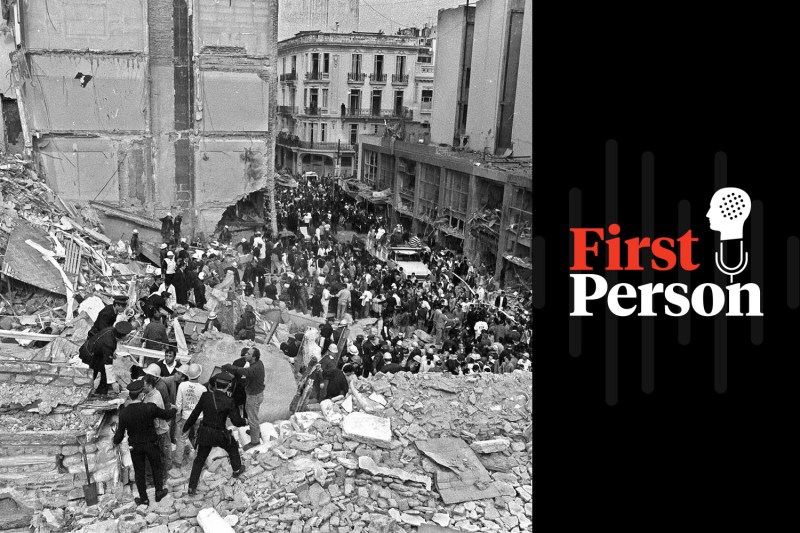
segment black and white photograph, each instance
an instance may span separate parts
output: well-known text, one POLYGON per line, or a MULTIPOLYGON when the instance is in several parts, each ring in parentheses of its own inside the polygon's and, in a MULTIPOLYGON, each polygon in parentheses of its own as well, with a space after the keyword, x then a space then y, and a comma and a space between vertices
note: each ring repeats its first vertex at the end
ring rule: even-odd
POLYGON ((423 533, 470 532, 531 533, 534 529, 534 308, 541 309, 542 239, 533 234, 533 0, 0 0, 0 400, 0 530, 18 533, 423 533))

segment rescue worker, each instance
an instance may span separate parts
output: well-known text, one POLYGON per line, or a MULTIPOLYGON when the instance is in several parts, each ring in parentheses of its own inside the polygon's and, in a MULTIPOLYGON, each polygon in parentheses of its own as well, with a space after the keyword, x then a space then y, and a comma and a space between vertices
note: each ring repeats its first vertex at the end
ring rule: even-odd
MULTIPOLYGON (((176 449, 173 452, 173 463, 178 469, 182 466, 186 445, 186 435, 183 431, 183 426, 193 411, 203 393, 207 391, 206 387, 198 382, 198 379, 202 373, 202 366, 196 362, 177 369, 178 378, 180 382, 177 389, 176 406, 177 411, 176 415, 177 435, 176 449)), ((190 434, 189 439, 193 441, 190 434)))
POLYGON ((107 327, 114 325, 118 315, 124 311, 127 305, 128 297, 123 295, 115 295, 111 304, 106 305, 98 314, 94 323, 87 336, 91 337, 107 327))
POLYGON ((260 407, 263 402, 265 386, 265 368, 263 363, 260 359, 260 351, 252 346, 244 355, 245 361, 250 365, 246 368, 240 367, 228 364, 222 366, 222 370, 246 378, 245 393, 246 393, 245 408, 250 428, 251 443, 244 447, 245 452, 252 447, 260 444, 260 424, 259 413, 260 407))
POLYGON ((243 473, 244 467, 241 462, 238 444, 226 426, 226 419, 230 418, 231 422, 238 427, 246 425, 229 395, 233 377, 230 373, 224 372, 213 377, 213 389, 203 393, 198 403, 183 426, 183 432, 188 432, 202 413, 203 419, 198 430, 197 439, 198 448, 197 455, 194 460, 188 484, 188 495, 195 495, 201 472, 213 447, 221 447, 228 453, 233 471, 233 477, 238 477, 243 473))
POLYGON ((145 460, 149 461, 153 475, 155 490, 155 501, 158 502, 166 496, 168 491, 164 486, 163 469, 154 424, 154 419, 172 419, 175 415, 175 409, 161 409, 151 403, 142 402, 144 387, 142 378, 129 382, 127 388, 130 394, 130 400, 120 411, 118 417, 118 425, 113 438, 113 443, 116 447, 121 443, 127 431, 136 484, 139 496, 133 499, 137 505, 149 505, 149 500, 147 495, 146 470, 145 460))
POLYGON ((108 392, 108 380, 105 366, 112 364, 119 339, 124 337, 132 331, 132 325, 126 321, 121 321, 116 324, 105 328, 85 341, 79 350, 81 360, 93 370, 92 384, 99 374, 101 380, 92 394, 104 397, 108 392))
POLYGON ((138 229, 133 229, 129 245, 131 250, 132 258, 136 260, 141 253, 141 243, 139 240, 139 234, 138 229))
POLYGON ((235 331, 235 338, 238 340, 255 340, 255 328, 257 319, 254 312, 254 308, 248 304, 246 306, 243 314, 236 326, 235 331))

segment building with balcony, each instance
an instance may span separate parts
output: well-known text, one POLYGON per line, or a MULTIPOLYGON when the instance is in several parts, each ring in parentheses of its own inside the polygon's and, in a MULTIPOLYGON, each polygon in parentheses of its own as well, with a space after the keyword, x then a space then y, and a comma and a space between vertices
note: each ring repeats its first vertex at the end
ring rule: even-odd
POLYGON ((430 110, 422 113, 421 107, 432 99, 433 69, 423 73, 418 67, 418 57, 432 57, 431 48, 415 36, 355 32, 351 33, 329 33, 310 30, 278 42, 278 108, 280 133, 277 139, 275 166, 296 173, 311 171, 323 174, 355 175, 357 147, 361 135, 382 135, 386 126, 397 128, 403 139, 416 142, 429 130, 430 110))
POLYGON ((433 102, 431 113, 432 137, 430 143, 408 142, 380 136, 363 136, 359 143, 358 175, 361 182, 358 196, 393 224, 402 224, 406 229, 427 239, 432 236, 439 245, 461 251, 477 264, 484 264, 500 283, 509 285, 529 283, 531 278, 532 211, 533 197, 531 142, 532 111, 530 101, 531 74, 530 65, 531 0, 479 0, 476 6, 464 6, 439 12, 433 102), (488 56, 489 50, 503 50, 499 60, 488 56), (486 28, 505 29, 489 39, 486 28), (389 196, 371 194, 389 189, 389 196), (476 102, 472 109, 468 105, 469 101, 476 102))

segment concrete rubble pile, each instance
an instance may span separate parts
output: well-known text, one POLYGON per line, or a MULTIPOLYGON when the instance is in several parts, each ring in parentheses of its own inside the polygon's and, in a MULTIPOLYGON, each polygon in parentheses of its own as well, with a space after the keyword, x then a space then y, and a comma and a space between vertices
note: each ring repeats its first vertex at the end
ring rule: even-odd
MULTIPOLYGON (((449 531, 495 531, 509 533, 532 531, 532 496, 531 373, 457 375, 399 373, 354 380, 349 395, 320 403, 320 411, 297 412, 287 420, 262 424, 263 443, 243 455, 246 470, 239 479, 231 478, 231 467, 223 451, 215 448, 208 460, 195 497, 186 494, 190 463, 170 471, 168 483, 170 493, 162 502, 136 508, 129 486, 121 486, 101 497, 99 505, 88 507, 82 502, 72 502, 61 511, 46 506, 34 515, 35 531, 210 533, 218 531, 306 533, 449 531), (477 458, 487 481, 473 483, 474 466, 458 474, 459 458, 442 459, 442 453, 427 451, 441 438, 459 442, 477 458), (218 527, 208 526, 209 513, 218 519, 218 527), (62 511, 63 522, 54 520, 51 515, 62 511), (492 497, 474 498, 483 491, 492 497)), ((233 433, 239 440, 248 438, 244 431, 233 433)))

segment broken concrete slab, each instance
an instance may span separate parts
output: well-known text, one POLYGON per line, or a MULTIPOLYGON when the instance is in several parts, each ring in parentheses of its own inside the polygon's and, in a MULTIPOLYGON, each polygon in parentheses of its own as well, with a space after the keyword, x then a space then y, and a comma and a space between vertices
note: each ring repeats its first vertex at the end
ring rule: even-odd
POLYGON ((385 448, 390 448, 392 435, 390 419, 376 416, 360 412, 353 412, 344 417, 342 424, 342 436, 348 439, 385 448))
POLYGON ((461 438, 442 437, 423 441, 414 441, 418 450, 437 463, 436 480, 436 486, 445 504, 449 504, 497 497, 501 493, 495 486, 493 480, 486 469, 472 450, 461 438))
POLYGON ((401 469, 395 468, 383 467, 376 464, 372 457, 366 455, 359 457, 358 464, 359 468, 368 472, 373 475, 387 476, 405 481, 411 481, 425 484, 426 490, 430 490, 432 485, 432 479, 428 476, 412 473, 401 469))

